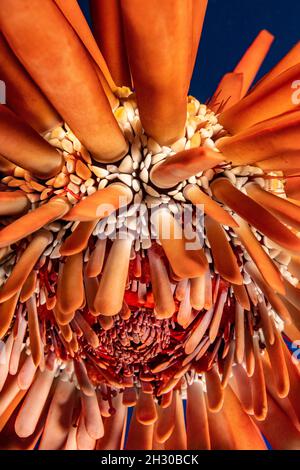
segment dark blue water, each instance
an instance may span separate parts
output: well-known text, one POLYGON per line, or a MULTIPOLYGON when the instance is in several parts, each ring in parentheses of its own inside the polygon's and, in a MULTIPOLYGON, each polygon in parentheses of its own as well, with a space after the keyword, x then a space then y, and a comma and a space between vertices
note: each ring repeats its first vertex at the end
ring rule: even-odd
MULTIPOLYGON (((276 39, 262 69, 262 73, 268 71, 300 38, 300 0, 209 0, 209 5, 197 63, 191 87, 191 93, 204 100, 211 96, 223 74, 232 70, 242 55, 244 51, 261 29, 267 29, 275 35, 276 39)), ((78 0, 89 19, 88 0, 78 0)))

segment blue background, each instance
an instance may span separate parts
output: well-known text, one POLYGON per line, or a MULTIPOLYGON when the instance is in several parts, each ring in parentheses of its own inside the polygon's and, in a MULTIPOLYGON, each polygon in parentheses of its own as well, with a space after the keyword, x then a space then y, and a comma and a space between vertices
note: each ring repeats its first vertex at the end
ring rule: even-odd
MULTIPOLYGON (((279 61, 300 38, 300 0, 209 0, 209 4, 195 71, 191 86, 191 93, 204 101, 212 95, 219 81, 223 74, 233 70, 245 50, 261 29, 268 29, 276 38, 262 69, 262 74, 266 72, 279 61)), ((89 0, 79 0, 81 7, 89 19, 89 0)))

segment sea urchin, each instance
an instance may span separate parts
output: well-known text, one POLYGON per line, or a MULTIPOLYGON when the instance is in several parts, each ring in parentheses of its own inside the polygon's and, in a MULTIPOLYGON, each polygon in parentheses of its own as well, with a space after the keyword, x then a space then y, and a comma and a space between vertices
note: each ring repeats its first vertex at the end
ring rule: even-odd
POLYGON ((91 0, 95 39, 75 0, 5 0, 0 10, 0 77, 7 85, 7 105, 0 106, 0 259, 0 391, 0 447, 5 448, 76 449, 178 449, 266 449, 261 433, 265 434, 274 448, 300 448, 299 365, 293 361, 282 335, 297 339, 300 328, 299 150, 300 110, 292 100, 293 84, 300 77, 299 44, 252 89, 251 85, 274 37, 262 30, 233 72, 225 75, 213 97, 205 104, 187 96, 208 1, 204 0, 91 0), (124 443, 128 407, 135 406, 128 437, 124 443), (186 417, 183 408, 183 399, 187 399, 186 417))

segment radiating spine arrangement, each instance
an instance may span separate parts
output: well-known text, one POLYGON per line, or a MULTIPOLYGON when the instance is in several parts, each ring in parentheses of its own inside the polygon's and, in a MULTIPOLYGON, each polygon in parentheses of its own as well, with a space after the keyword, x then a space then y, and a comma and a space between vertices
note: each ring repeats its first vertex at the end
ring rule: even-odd
POLYGON ((94 32, 89 27, 76 0, 5 0, 0 11, 0 77, 7 85, 7 104, 0 106, 0 449, 142 449, 147 450, 266 449, 264 435, 275 450, 300 448, 300 368, 286 345, 300 338, 300 228, 299 153, 300 110, 293 97, 300 70, 300 51, 298 43, 277 66, 253 87, 254 79, 274 39, 266 30, 258 35, 233 72, 225 74, 213 96, 204 104, 188 95, 208 0, 90 0, 94 32), (133 407, 128 434, 129 409, 133 407))

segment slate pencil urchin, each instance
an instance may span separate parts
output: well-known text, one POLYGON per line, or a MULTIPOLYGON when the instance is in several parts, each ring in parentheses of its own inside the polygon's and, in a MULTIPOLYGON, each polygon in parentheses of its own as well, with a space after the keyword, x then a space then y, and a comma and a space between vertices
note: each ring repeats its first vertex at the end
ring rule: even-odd
POLYGON ((283 339, 299 340, 300 322, 300 152, 300 109, 293 99, 293 85, 300 77, 300 43, 253 88, 254 79, 274 39, 270 33, 262 30, 232 73, 225 74, 213 97, 204 105, 188 94, 208 0, 91 0, 94 36, 75 0, 4 0, 0 9, 0 79, 6 83, 7 104, 0 107, 0 283, 0 448, 5 449, 124 449, 265 449, 264 434, 274 449, 296 449, 300 447, 300 370, 283 339), (129 433, 125 440, 128 407, 134 407, 129 433), (182 404, 187 399, 186 416, 182 404))

